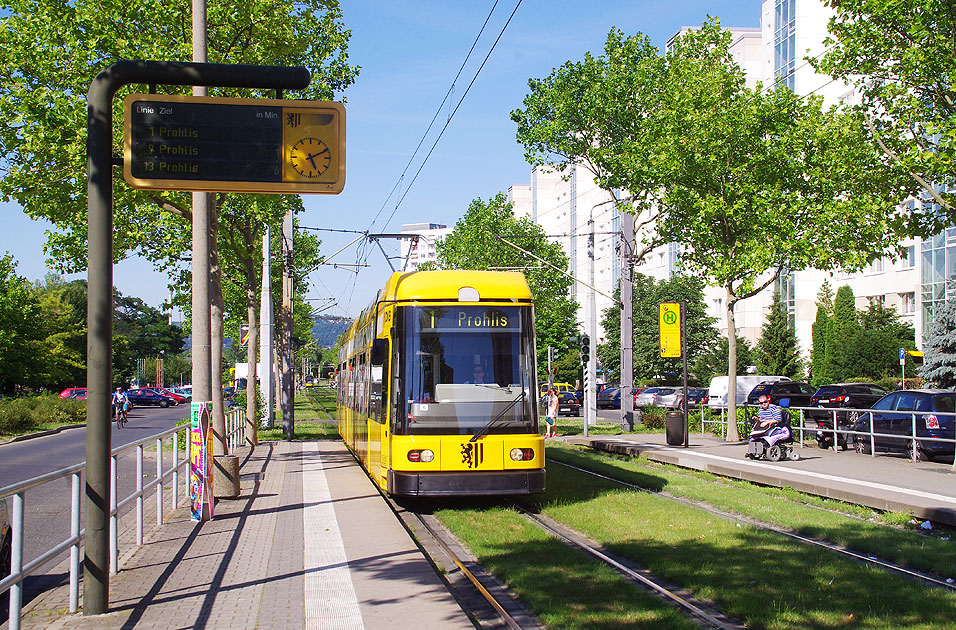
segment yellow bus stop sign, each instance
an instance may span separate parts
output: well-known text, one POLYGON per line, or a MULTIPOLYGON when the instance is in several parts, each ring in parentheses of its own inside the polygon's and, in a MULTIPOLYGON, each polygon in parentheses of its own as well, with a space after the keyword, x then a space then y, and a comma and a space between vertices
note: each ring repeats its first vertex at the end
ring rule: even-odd
POLYGON ((680 303, 659 303, 660 344, 662 358, 676 358, 681 356, 681 326, 680 303))

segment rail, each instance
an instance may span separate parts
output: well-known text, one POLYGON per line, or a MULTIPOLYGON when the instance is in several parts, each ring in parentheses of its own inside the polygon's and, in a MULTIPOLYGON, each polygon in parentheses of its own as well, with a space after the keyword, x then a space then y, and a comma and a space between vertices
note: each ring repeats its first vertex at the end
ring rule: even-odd
MULTIPOLYGON (((0 489, 0 506, 9 499, 12 506, 10 522, 12 528, 11 573, 0 581, 0 597, 9 591, 9 630, 19 630, 22 610, 22 585, 25 578, 38 572, 65 551, 69 549, 69 612, 77 612, 79 600, 80 554, 86 528, 80 529, 81 507, 81 478, 86 466, 84 462, 17 483, 0 489), (29 562, 23 563, 25 496, 26 491, 67 478, 71 479, 70 535, 29 562)), ((109 521, 110 573, 117 573, 119 546, 118 538, 120 513, 123 508, 134 503, 132 512, 136 519, 136 546, 143 545, 144 498, 149 490, 156 489, 156 525, 162 525, 164 518, 164 481, 171 477, 171 503, 173 511, 179 508, 179 473, 182 466, 188 463, 188 457, 180 458, 180 433, 186 433, 182 443, 188 445, 190 424, 184 424, 166 430, 133 443, 115 448, 111 453, 111 486, 109 521), (135 451, 136 484, 134 492, 119 500, 117 488, 119 457, 135 451), (143 463, 145 446, 154 443, 157 453, 155 478, 144 485, 143 463), (172 462, 168 468, 164 468, 163 448, 167 439, 171 442, 172 462)), ((231 449, 242 444, 245 411, 233 410, 226 414, 227 443, 231 449)), ((188 475, 185 482, 184 494, 188 497, 188 475)))
MULTIPOLYGON (((791 422, 791 429, 799 434, 799 443, 802 448, 807 433, 812 441, 820 437, 833 444, 828 447, 838 452, 841 441, 850 447, 852 436, 864 437, 866 441, 852 440, 856 444, 868 442, 868 453, 875 458, 879 446, 886 447, 888 442, 906 441, 906 449, 914 461, 919 461, 923 443, 952 443, 956 451, 956 438, 935 437, 919 431, 940 430, 939 418, 952 418, 956 425, 956 412, 917 411, 909 410, 877 410, 878 415, 892 418, 888 424, 901 429, 893 432, 875 431, 873 409, 863 408, 789 407, 791 414, 796 412, 797 418, 791 422), (869 423, 868 430, 855 430, 848 426, 856 421, 841 422, 841 418, 862 418, 869 423), (929 424, 935 422, 930 418, 936 418, 937 427, 931 428, 929 424)), ((727 406, 702 406, 693 410, 694 414, 700 413, 702 435, 707 433, 706 425, 718 425, 721 437, 727 437, 727 406), (719 417, 715 414, 719 408, 719 417)), ((750 423, 737 418, 741 437, 749 433, 750 423)), ((749 419, 751 406, 743 404, 737 407, 744 409, 744 417, 749 419)))

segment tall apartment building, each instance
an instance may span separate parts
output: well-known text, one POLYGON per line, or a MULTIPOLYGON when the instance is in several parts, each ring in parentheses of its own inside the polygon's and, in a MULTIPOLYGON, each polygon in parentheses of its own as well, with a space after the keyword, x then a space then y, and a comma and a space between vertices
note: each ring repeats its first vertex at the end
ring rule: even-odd
MULTIPOLYGON (((918 346, 929 323, 934 305, 956 296, 956 227, 927 240, 909 240, 898 244, 906 254, 898 260, 892 252, 895 243, 887 243, 887 255, 858 273, 831 273, 813 269, 784 274, 760 294, 736 304, 735 317, 738 334, 754 343, 759 337, 775 291, 780 291, 805 358, 809 358, 818 292, 826 279, 834 290, 843 285, 851 286, 861 310, 874 300, 894 309, 915 326, 918 346)), ((818 0, 765 0, 761 7, 760 29, 731 29, 733 57, 746 73, 748 87, 754 88, 759 80, 767 90, 780 83, 801 95, 821 94, 826 105, 842 102, 853 105, 858 97, 852 87, 815 73, 805 57, 822 54, 831 10, 818 0)), ((513 185, 507 194, 518 216, 528 215, 565 248, 570 258, 570 271, 579 279, 586 280, 588 220, 594 218, 596 289, 610 295, 620 279, 620 263, 617 248, 621 217, 609 203, 609 196, 597 188, 587 170, 578 166, 561 175, 539 167, 532 171, 530 185, 513 185)), ((634 270, 648 276, 665 280, 677 271, 682 245, 672 242, 651 252, 634 270)), ((705 293, 709 314, 717 319, 721 334, 727 335, 722 289, 711 287, 705 293)), ((573 296, 581 306, 578 319, 584 323, 584 286, 576 283, 573 296)), ((612 301, 598 293, 598 321, 612 301)), ((918 202, 908 199, 905 203, 912 207, 918 202)))
POLYGON ((401 270, 403 264, 404 271, 416 271, 421 263, 435 261, 437 251, 436 247, 437 243, 448 235, 452 230, 445 225, 433 223, 402 224, 402 233, 411 236, 401 240, 400 251, 402 263, 398 266, 401 270))

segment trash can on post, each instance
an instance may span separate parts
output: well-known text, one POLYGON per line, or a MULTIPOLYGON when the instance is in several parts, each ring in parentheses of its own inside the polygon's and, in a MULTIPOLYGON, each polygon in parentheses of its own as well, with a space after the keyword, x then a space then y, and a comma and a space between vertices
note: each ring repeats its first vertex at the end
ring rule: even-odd
POLYGON ((666 413, 665 420, 666 444, 674 446, 679 446, 683 445, 685 441, 684 428, 684 416, 682 411, 671 411, 666 413))

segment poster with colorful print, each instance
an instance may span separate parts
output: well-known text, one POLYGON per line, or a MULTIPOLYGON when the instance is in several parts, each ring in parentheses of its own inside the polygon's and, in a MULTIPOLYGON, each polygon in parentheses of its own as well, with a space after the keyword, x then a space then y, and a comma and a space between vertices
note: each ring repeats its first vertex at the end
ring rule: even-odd
POLYGON ((211 520, 213 515, 212 458, 213 450, 212 435, 210 418, 211 408, 211 402, 193 402, 191 412, 190 449, 190 496, 191 518, 196 521, 211 520))

